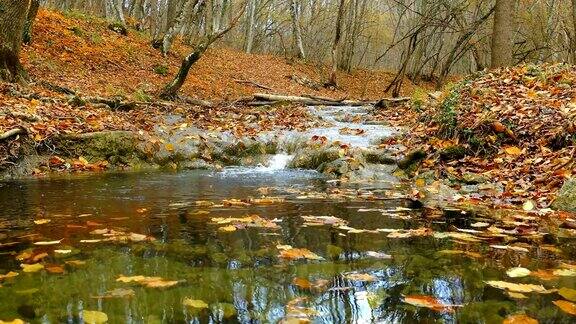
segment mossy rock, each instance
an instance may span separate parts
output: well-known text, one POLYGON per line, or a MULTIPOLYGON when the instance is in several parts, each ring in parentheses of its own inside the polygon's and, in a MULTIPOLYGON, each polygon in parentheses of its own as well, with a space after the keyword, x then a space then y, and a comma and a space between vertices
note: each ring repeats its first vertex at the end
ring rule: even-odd
POLYGON ((426 157, 427 155, 425 151, 421 150, 416 150, 407 154, 403 159, 398 162, 398 167, 403 170, 411 170, 418 166, 426 157))
POLYGON ((298 150, 295 154, 294 159, 290 162, 289 167, 293 168, 315 170, 319 168, 323 164, 332 162, 341 158, 341 152, 338 147, 322 146, 320 147, 310 147, 298 150))
POLYGON ((65 135, 58 139, 56 147, 61 155, 76 158, 81 156, 91 161, 100 161, 105 160, 113 164, 130 164, 131 161, 138 160, 146 160, 145 154, 138 148, 140 141, 135 133, 127 131, 106 131, 104 132, 99 132, 80 134, 73 134, 65 135))
POLYGON ((440 157, 445 161, 452 161, 461 159, 465 157, 466 155, 466 150, 464 147, 460 146, 450 146, 440 151, 440 157))
POLYGON ((390 154, 383 150, 368 150, 363 153, 364 157, 367 163, 380 164, 391 165, 395 165, 397 162, 395 158, 390 154))
POLYGON ((553 202, 552 207, 557 210, 567 211, 572 212, 576 212, 576 178, 573 178, 565 182, 565 183, 559 192, 555 201, 553 202))

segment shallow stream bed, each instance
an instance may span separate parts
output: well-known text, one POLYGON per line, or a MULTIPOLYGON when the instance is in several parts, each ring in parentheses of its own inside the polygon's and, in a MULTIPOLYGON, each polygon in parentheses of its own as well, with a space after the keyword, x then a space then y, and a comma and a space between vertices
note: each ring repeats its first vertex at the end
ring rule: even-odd
POLYGON ((391 189, 374 189, 357 186, 343 187, 312 172, 280 170, 276 171, 230 169, 223 172, 198 171, 177 173, 128 173, 75 176, 0 183, 0 320, 20 319, 34 323, 62 323, 101 322, 104 315, 110 323, 275 323, 279 322, 350 323, 497 323, 514 314, 525 314, 546 323, 569 323, 575 320, 552 302, 564 299, 565 292, 576 288, 576 251, 573 241, 546 234, 533 217, 522 216, 512 225, 505 219, 496 220, 489 215, 472 215, 459 210, 427 210, 403 198, 402 192, 391 189), (505 271, 515 267, 527 268, 533 273, 520 277, 509 277, 505 271), (498 282, 531 285, 501 289, 498 282))

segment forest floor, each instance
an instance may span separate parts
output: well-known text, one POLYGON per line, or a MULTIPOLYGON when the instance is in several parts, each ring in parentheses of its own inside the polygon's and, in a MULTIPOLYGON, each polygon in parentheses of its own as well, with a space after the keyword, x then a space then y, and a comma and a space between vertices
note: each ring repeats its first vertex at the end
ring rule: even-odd
MULTIPOLYGON (((217 133, 229 132, 239 138, 255 138, 264 131, 285 130, 305 130, 317 126, 320 121, 306 107, 277 105, 265 107, 254 107, 241 104, 241 99, 260 92, 290 95, 308 95, 361 100, 376 100, 387 96, 384 90, 394 76, 390 72, 358 70, 348 73, 338 73, 339 89, 316 88, 327 74, 326 68, 271 55, 247 54, 228 49, 213 48, 195 65, 181 93, 185 97, 213 102, 213 107, 197 106, 184 101, 167 102, 156 99, 157 93, 177 71, 181 58, 191 49, 180 44, 166 57, 151 47, 149 37, 131 28, 127 37, 108 30, 106 21, 77 14, 65 14, 43 10, 39 14, 33 45, 24 48, 23 62, 33 81, 28 87, 0 84, 0 170, 18 164, 22 157, 40 151, 53 155, 39 168, 34 166, 33 173, 38 174, 56 170, 105 170, 110 162, 109 156, 93 155, 91 159, 75 153, 57 150, 63 137, 114 131, 125 131, 137 134, 155 149, 174 153, 174 144, 149 134, 153 131, 171 132, 190 127, 217 133), (167 125, 165 116, 176 114, 184 118, 180 123, 167 125), (124 102, 137 102, 137 107, 122 107, 124 102), (119 105, 111 110, 110 101, 119 105), (305 86, 295 80, 309 82, 305 86)), ((404 149, 393 152, 398 162, 406 157, 417 157, 403 171, 409 179, 416 179, 414 195, 417 199, 423 189, 439 180, 458 191, 451 198, 502 204, 525 205, 525 209, 548 208, 565 181, 574 173, 575 90, 576 72, 573 67, 555 66, 524 66, 471 76, 440 93, 429 93, 430 86, 417 86, 406 80, 401 94, 413 97, 407 104, 374 111, 374 118, 411 131, 383 142, 381 148, 401 145, 404 149), (468 194, 461 193, 473 186, 468 194)), ((202 147, 201 158, 212 163, 215 153, 206 151, 208 140, 202 135, 185 135, 185 138, 198 137, 202 147)), ((131 150, 123 147, 115 153, 122 155, 131 150)))

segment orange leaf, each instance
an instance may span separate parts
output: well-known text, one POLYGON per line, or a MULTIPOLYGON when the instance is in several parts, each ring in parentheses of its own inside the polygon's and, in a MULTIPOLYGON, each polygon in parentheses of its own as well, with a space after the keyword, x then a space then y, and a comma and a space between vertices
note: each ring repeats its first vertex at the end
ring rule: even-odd
POLYGON ((562 310, 567 313, 572 315, 576 315, 576 304, 573 303, 568 301, 562 300, 557 300, 552 302, 562 310))
POLYGON ((520 315, 512 315, 507 317, 502 323, 503 324, 539 324, 538 320, 532 318, 526 315, 522 314, 520 315))

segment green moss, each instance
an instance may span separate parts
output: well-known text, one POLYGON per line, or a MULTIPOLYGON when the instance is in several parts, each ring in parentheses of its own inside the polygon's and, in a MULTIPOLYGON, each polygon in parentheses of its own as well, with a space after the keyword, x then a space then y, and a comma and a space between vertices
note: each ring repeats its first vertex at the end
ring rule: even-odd
POLYGON ((138 148, 138 139, 132 132, 116 131, 110 132, 101 132, 77 135, 68 135, 58 140, 57 146, 62 156, 77 157, 82 156, 90 161, 100 161, 105 160, 113 164, 130 164, 134 160, 146 159, 144 155, 138 148))
POLYGON ((159 74, 157 75, 167 76, 169 73, 169 68, 167 65, 161 64, 157 64, 159 65, 155 65, 153 68, 154 73, 159 74))

